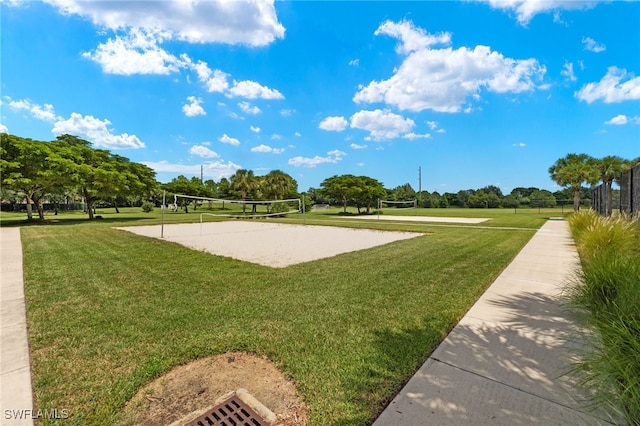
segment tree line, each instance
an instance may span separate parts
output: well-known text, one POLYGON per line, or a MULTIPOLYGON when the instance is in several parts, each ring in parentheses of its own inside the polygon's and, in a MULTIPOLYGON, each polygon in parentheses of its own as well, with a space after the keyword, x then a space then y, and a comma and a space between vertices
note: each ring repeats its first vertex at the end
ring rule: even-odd
MULTIPOLYGON (((39 141, 1 133, 0 157, 2 200, 26 200, 27 218, 32 220, 34 205, 40 219, 44 219, 43 201, 59 203, 68 198, 83 198, 90 219, 94 218, 95 207, 99 207, 138 206, 150 200, 157 205, 162 198, 162 192, 223 199, 258 200, 278 200, 301 197, 296 180, 282 170, 273 170, 263 176, 256 176, 252 170, 240 169, 228 178, 223 178, 218 182, 192 177, 179 176, 164 184, 157 182, 153 169, 106 150, 94 148, 90 142, 71 135, 62 135, 49 142, 39 141)), ((305 194, 306 208, 315 203, 341 205, 345 214, 349 205, 370 214, 379 199, 397 201, 417 200, 420 207, 431 208, 461 207, 480 208, 515 208, 523 205, 533 207, 554 207, 559 200, 573 199, 574 210, 579 210, 581 199, 590 198, 588 186, 603 181, 609 198, 613 197, 612 184, 625 170, 640 162, 640 158, 630 161, 613 155, 598 159, 583 154, 568 154, 549 168, 550 177, 564 189, 555 192, 533 187, 516 187, 506 196, 499 187, 493 185, 450 193, 422 191, 416 192, 409 183, 390 189, 374 178, 349 174, 333 176, 325 179, 318 188, 310 188, 305 194)), ((193 200, 180 197, 179 205, 187 211, 193 200)), ((274 205, 274 209, 287 207, 274 205)))
POLYGON ((95 204, 102 200, 110 200, 115 202, 117 198, 149 196, 156 187, 155 173, 151 168, 105 150, 93 148, 90 142, 67 134, 58 136, 55 141, 48 142, 38 141, 7 134, 1 134, 0 161, 3 197, 10 191, 22 195, 26 201, 27 216, 29 220, 33 220, 33 207, 35 206, 40 219, 44 220, 43 201, 77 196, 84 197, 90 220, 94 218, 95 204))

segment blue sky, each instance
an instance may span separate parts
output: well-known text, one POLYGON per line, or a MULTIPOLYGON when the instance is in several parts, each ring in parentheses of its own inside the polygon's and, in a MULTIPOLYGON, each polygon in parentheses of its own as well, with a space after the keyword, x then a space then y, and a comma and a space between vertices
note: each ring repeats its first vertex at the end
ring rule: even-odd
POLYGON ((66 0, 26 1, 1 1, 1 131, 44 141, 68 132, 156 169, 160 182, 178 175, 199 176, 202 165, 205 177, 217 180, 245 167, 260 175, 279 168, 297 179, 300 191, 317 186, 327 177, 348 173, 374 177, 390 188, 409 182, 417 190, 419 166, 422 170, 422 190, 446 192, 497 184, 506 194, 519 185, 558 190, 546 171, 559 158, 573 151, 597 156, 618 155, 628 159, 640 156, 640 3, 517 0, 376 2, 168 1, 112 2, 66 0))

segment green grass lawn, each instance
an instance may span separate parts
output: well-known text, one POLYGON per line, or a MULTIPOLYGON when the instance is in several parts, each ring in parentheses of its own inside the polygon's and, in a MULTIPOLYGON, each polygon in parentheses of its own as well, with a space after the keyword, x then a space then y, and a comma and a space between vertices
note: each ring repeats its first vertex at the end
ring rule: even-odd
MULTIPOLYGON (((114 424, 123 421, 123 405, 143 386, 174 367, 195 359, 238 349, 270 357, 297 385, 301 395, 310 408, 310 425, 369 425, 479 296, 534 234, 529 228, 538 228, 550 214, 493 210, 424 209, 418 213, 491 217, 491 225, 524 228, 515 230, 420 224, 354 223, 350 226, 429 232, 425 236, 280 269, 275 269, 191 250, 180 245, 112 229, 112 226, 160 223, 160 210, 145 215, 137 209, 121 209, 121 214, 97 210, 105 219, 89 223, 81 213, 47 217, 60 221, 46 226, 22 227, 28 324, 37 408, 67 408, 71 416, 64 424, 114 424)), ((330 224, 342 218, 333 211, 305 215, 307 223, 330 224)), ((198 212, 165 214, 165 222, 200 221, 198 212)), ((301 223, 300 214, 279 221, 301 223)), ((2 224, 9 225, 12 218, 2 213, 2 224)))

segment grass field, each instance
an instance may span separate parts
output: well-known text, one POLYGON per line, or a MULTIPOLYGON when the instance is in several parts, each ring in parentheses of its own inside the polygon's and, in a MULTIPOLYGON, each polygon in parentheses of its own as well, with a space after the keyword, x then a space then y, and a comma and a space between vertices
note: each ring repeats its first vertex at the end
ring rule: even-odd
MULTIPOLYGON (((144 385, 176 366, 198 358, 238 349, 267 356, 295 381, 304 400, 310 407, 310 425, 368 425, 405 383, 449 331, 549 216, 559 216, 560 210, 543 212, 518 210, 420 209, 418 214, 492 218, 481 227, 407 223, 349 222, 334 210, 304 216, 292 215, 278 221, 428 232, 426 236, 280 269, 275 269, 194 251, 179 245, 115 230, 110 227, 160 223, 160 212, 140 213, 138 209, 122 209, 120 214, 98 209, 104 220, 89 222, 80 212, 47 217, 59 222, 22 227, 28 324, 33 367, 36 405, 41 408, 67 408, 71 416, 64 424, 117 424, 123 420, 123 405, 144 385)), ((198 212, 165 214, 166 223, 200 221, 198 212)), ((2 225, 20 224, 25 215, 1 214, 2 225)))

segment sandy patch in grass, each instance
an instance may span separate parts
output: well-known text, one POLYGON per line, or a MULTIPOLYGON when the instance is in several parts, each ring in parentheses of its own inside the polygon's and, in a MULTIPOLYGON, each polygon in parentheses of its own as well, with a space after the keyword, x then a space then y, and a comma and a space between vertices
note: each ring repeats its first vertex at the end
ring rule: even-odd
POLYGON ((365 216, 344 216, 353 219, 383 220, 398 221, 405 221, 428 222, 456 223, 475 224, 484 222, 489 220, 489 218, 474 218, 452 217, 442 217, 420 216, 404 216, 382 215, 379 216, 375 215, 369 215, 365 216))
MULTIPOLYGON (((181 244, 194 249, 272 267, 285 267, 296 264, 334 256, 340 254, 369 248, 400 240, 413 238, 425 234, 412 232, 396 232, 323 226, 297 225, 241 220, 214 222, 199 224, 173 224, 164 226, 164 239, 181 244)), ((116 228, 137 234, 160 239, 161 229, 160 225, 116 228)))
POLYGON ((231 391, 241 388, 248 390, 250 394, 276 415, 277 420, 273 426, 302 426, 306 424, 308 408, 298 396, 295 384, 286 378, 282 372, 269 360, 242 352, 234 352, 197 360, 174 369, 140 389, 136 395, 125 407, 126 419, 122 425, 167 425, 195 411, 206 409, 212 406, 216 400, 231 391))

